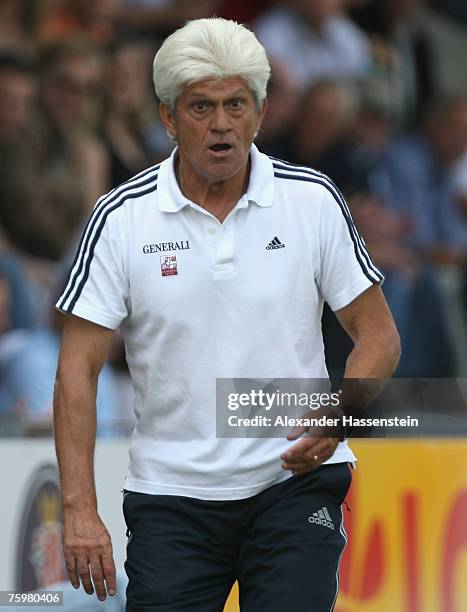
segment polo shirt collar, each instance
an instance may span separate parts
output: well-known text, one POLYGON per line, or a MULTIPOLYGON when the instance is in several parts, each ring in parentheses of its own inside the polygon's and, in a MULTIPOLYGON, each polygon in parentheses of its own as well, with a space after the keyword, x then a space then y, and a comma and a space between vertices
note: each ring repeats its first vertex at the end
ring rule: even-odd
MULTIPOLYGON (((258 150, 253 143, 250 151, 251 163, 250 175, 247 191, 242 200, 249 203, 251 202, 263 207, 267 207, 272 206, 274 198, 274 173, 271 160, 265 155, 258 150)), ((158 183, 158 198, 160 210, 164 212, 177 212, 188 205, 194 205, 191 201, 183 195, 176 179, 174 168, 175 159, 178 151, 178 147, 176 147, 168 159, 163 161, 159 170, 158 183)))
POLYGON ((268 207, 272 206, 274 199, 274 171, 271 159, 266 155, 259 151, 253 143, 250 151, 251 163, 250 178, 246 194, 247 200, 263 207, 268 207))

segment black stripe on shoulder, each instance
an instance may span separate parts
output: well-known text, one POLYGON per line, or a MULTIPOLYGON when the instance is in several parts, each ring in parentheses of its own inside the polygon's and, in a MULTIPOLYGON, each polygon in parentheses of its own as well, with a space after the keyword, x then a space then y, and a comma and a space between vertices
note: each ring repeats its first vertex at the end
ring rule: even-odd
MULTIPOLYGON (((328 190, 339 205, 346 220, 350 226, 350 230, 357 242, 357 246, 370 271, 376 275, 380 281, 384 281, 384 277, 373 262, 364 242, 356 227, 351 214, 344 197, 332 179, 323 173, 310 168, 294 166, 288 163, 288 168, 275 163, 273 165, 275 169, 284 170, 288 172, 301 173, 300 176, 304 175, 319 179, 326 182, 328 190)), ((294 175, 283 175, 282 178, 290 178, 294 175)), ((297 180, 305 180, 298 177, 297 180)))
POLYGON ((334 198, 339 198, 343 214, 348 218, 354 235, 359 245, 359 249, 367 263, 368 266, 373 273, 382 281, 384 277, 380 272, 373 262, 359 233, 356 227, 345 199, 338 187, 330 177, 319 171, 303 166, 299 166, 288 163, 290 162, 281 161, 282 165, 276 162, 272 163, 275 169, 295 172, 325 180, 335 192, 332 194, 334 198))
POLYGON ((306 166, 292 163, 288 161, 278 158, 272 156, 268 156, 273 163, 273 165, 277 164, 278 165, 273 167, 279 167, 278 164, 282 164, 287 167, 283 169, 294 171, 309 171, 323 176, 331 180, 323 173, 310 166, 306 166))
POLYGON ((77 288, 74 296, 70 304, 65 310, 70 313, 72 312, 75 305, 80 296, 88 278, 90 268, 94 254, 95 248, 97 244, 108 217, 111 213, 122 206, 126 201, 140 197, 156 191, 157 189, 157 182, 156 184, 144 190, 129 193, 122 198, 117 202, 111 206, 107 207, 101 217, 100 221, 90 245, 87 257, 83 276, 77 288))
POLYGON ((158 174, 156 172, 160 166, 160 164, 153 168, 146 170, 139 174, 134 178, 127 181, 99 199, 86 225, 77 248, 73 262, 70 268, 64 295, 59 304, 59 308, 64 309, 66 302, 73 291, 77 280, 82 270, 89 242, 100 217, 107 206, 109 206, 125 194, 132 190, 149 184, 158 178, 158 174), (74 270, 79 258, 80 262, 77 268, 74 270))
POLYGON ((286 174, 274 171, 274 176, 282 179, 309 182, 321 185, 326 188, 338 205, 344 217, 352 241, 354 246, 354 252, 362 270, 369 280, 380 283, 384 278, 374 265, 365 247, 359 244, 358 236, 358 232, 355 227, 349 213, 348 214, 339 198, 330 185, 326 181, 325 175, 317 176, 310 175, 286 174))

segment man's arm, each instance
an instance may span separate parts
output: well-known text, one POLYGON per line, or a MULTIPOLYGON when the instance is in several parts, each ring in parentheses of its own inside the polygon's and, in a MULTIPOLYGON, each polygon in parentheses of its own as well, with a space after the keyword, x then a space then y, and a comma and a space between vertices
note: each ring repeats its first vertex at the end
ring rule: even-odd
MULTIPOLYGON (((337 318, 354 343, 354 347, 346 361, 345 379, 386 379, 390 377, 397 366, 400 356, 400 339, 395 324, 380 287, 375 285, 365 291, 349 304, 336 312, 337 318)), ((281 456, 283 469, 292 470, 294 474, 301 474, 316 468, 333 454, 339 440, 338 438, 316 437, 307 437, 302 439, 281 456)), ((299 438, 308 428, 296 427, 287 438, 293 440, 299 438)), ((372 392, 379 391, 373 387, 372 392)))
POLYGON ((400 357, 400 339, 392 316, 380 287, 374 285, 365 291, 348 305, 335 313, 341 325, 355 343, 346 363, 345 378, 376 379, 390 378, 396 368, 400 357))
POLYGON ((60 473, 63 527, 62 534, 64 553, 69 578, 75 588, 79 588, 80 580, 86 592, 91 595, 95 590, 100 601, 106 598, 106 583, 108 594, 114 595, 116 587, 115 568, 110 537, 97 512, 97 502, 94 481, 94 453, 96 437, 96 396, 98 375, 109 353, 113 331, 69 314, 65 323, 54 393, 54 426, 56 450, 60 473))

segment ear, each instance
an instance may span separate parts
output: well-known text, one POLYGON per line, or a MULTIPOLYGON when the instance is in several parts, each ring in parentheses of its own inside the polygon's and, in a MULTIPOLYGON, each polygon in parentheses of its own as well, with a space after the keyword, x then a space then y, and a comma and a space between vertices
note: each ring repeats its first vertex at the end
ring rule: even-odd
POLYGON ((171 138, 176 139, 177 130, 175 118, 170 108, 167 104, 161 103, 159 106, 159 110, 160 118, 163 124, 171 138))

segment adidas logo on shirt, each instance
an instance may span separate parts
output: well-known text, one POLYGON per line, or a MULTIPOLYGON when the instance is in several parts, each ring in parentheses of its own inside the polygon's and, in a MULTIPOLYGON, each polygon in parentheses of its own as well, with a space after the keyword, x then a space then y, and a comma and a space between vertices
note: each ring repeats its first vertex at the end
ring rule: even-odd
POLYGON ((278 249, 286 247, 285 246, 285 244, 281 243, 281 242, 276 235, 266 247, 266 250, 278 249))
POLYGON ((308 517, 308 522, 324 526, 333 530, 335 529, 334 524, 330 515, 329 514, 327 507, 322 507, 322 509, 316 512, 314 512, 312 516, 308 517))

